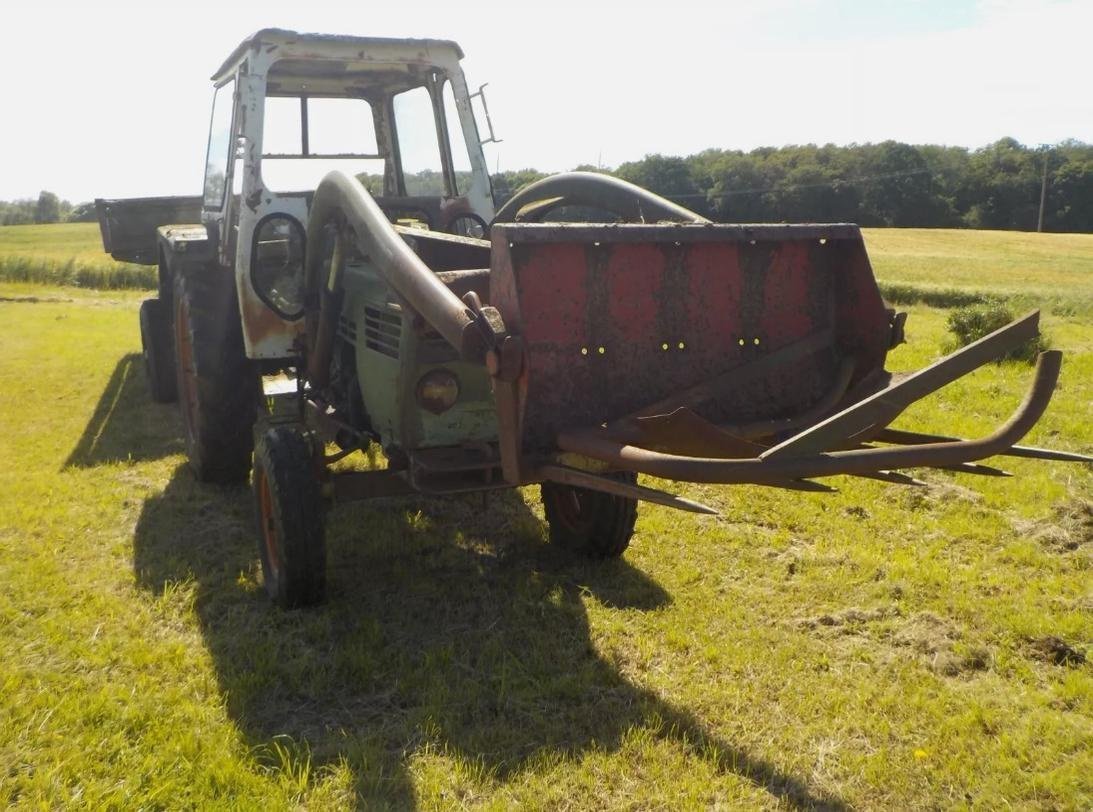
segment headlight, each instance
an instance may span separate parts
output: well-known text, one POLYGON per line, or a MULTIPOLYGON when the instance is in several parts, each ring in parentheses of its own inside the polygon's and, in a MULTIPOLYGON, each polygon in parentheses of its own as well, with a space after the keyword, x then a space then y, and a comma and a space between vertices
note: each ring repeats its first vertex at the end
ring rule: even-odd
POLYGON ((263 219, 256 228, 251 259, 251 278, 254 289, 262 301, 286 319, 297 319, 303 314, 304 294, 304 278, 305 234, 299 222, 287 215, 276 214, 263 219))
POLYGON ((460 391, 458 378, 451 372, 445 369, 438 369, 429 372, 422 376, 416 387, 416 395, 419 405, 426 410, 435 414, 440 414, 449 409, 456 403, 460 391))

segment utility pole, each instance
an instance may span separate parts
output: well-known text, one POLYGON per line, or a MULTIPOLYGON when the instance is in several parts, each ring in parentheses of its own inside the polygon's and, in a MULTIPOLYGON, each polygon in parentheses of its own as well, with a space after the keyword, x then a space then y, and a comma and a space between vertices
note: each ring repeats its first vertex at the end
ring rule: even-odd
POLYGON ((1041 194, 1040 199, 1037 232, 1043 232, 1044 215, 1047 186, 1047 177, 1049 149, 1046 144, 1043 153, 1044 158, 1043 164, 1041 194))

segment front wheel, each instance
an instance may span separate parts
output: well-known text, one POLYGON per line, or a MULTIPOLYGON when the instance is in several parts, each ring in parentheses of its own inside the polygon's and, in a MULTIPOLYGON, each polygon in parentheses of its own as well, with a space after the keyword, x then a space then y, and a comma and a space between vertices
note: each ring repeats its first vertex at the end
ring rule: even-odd
MULTIPOLYGON (((601 559, 620 557, 627 548, 633 535, 637 512, 637 500, 606 493, 547 481, 541 485, 541 496, 549 529, 551 542, 567 550, 590 558, 601 559)), ((636 474, 624 472, 613 475, 615 479, 630 484, 636 484, 636 474)))
POLYGON ((325 596, 326 553, 323 509, 320 485, 316 475, 315 458, 309 435, 300 427, 292 425, 270 427, 259 437, 255 446, 253 477, 259 552, 267 595, 280 607, 290 609, 319 604, 325 596))

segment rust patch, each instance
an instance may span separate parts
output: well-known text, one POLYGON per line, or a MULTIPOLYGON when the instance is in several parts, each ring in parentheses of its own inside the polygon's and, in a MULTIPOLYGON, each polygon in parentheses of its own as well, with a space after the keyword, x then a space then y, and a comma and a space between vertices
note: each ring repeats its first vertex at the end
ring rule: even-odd
POLYGON ((280 349, 283 338, 295 336, 299 328, 293 323, 284 320, 248 291, 241 298, 244 331, 249 355, 256 357, 266 357, 272 354, 281 355, 288 354, 280 349), (277 339, 278 350, 271 354, 271 347, 262 345, 271 343, 277 339))

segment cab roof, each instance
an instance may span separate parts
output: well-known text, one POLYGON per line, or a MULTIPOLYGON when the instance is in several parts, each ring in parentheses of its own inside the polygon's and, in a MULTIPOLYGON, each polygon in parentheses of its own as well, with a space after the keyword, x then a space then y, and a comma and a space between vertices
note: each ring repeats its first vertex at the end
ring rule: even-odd
POLYGON ((258 31, 241 42, 233 51, 211 78, 216 81, 224 77, 253 49, 271 51, 279 48, 295 58, 308 57, 317 59, 330 58, 343 58, 355 51, 357 59, 367 59, 370 51, 382 51, 405 50, 407 61, 427 61, 430 53, 462 59, 464 55, 459 45, 451 40, 420 38, 385 38, 297 32, 278 28, 266 28, 258 31))

